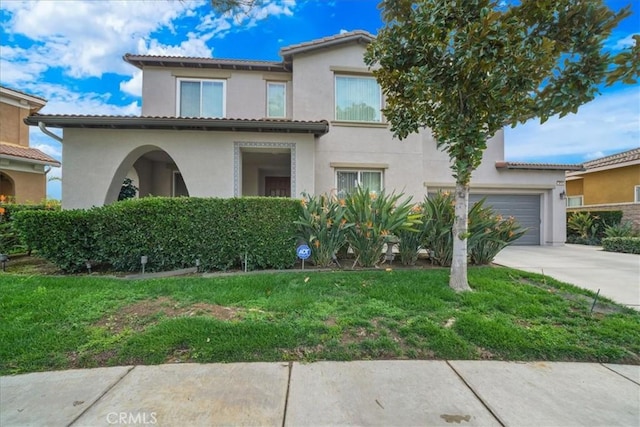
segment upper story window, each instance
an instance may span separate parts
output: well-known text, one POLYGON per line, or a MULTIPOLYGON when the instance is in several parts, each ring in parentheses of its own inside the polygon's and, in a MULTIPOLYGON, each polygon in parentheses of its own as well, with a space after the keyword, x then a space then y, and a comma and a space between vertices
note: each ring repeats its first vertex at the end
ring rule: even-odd
POLYGON ((181 117, 203 117, 218 118, 225 117, 226 110, 225 106, 226 96, 226 80, 184 79, 178 79, 177 102, 178 108, 177 115, 181 117))
POLYGON ((335 119, 339 121, 366 122, 380 123, 382 120, 381 115, 382 99, 380 87, 374 77, 362 76, 335 75, 335 119))
POLYGON ((636 185, 634 189, 634 202, 639 203, 640 203, 640 185, 636 185))
POLYGON ((267 118, 286 118, 286 82, 267 82, 267 118))

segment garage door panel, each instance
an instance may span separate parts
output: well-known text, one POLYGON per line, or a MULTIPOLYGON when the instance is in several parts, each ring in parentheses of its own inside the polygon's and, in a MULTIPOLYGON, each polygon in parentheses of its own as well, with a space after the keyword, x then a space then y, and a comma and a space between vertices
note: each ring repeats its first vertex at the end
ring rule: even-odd
POLYGON ((513 243, 515 245, 540 245, 540 195, 509 195, 507 194, 495 195, 470 194, 471 205, 486 197, 484 206, 493 208, 495 212, 500 214, 504 217, 513 216, 521 226, 529 229, 522 237, 513 243))

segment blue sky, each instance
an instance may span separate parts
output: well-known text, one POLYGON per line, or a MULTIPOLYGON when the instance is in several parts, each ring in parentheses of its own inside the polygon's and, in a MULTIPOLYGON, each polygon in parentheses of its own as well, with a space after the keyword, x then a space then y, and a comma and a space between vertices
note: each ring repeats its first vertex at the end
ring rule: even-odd
MULTIPOLYGON (((277 60, 281 47, 361 28, 375 34, 382 25, 377 7, 379 0, 266 0, 262 6, 234 16, 218 16, 211 10, 208 0, 159 0, 99 1, 67 0, 31 1, 3 0, 0 4, 0 81, 3 85, 43 97, 49 101, 41 112, 47 114, 79 114, 140 115, 141 73, 121 59, 125 53, 182 56, 277 60)), ((506 131, 505 156, 508 161, 559 163, 578 163, 640 146, 640 85, 631 86, 618 85, 601 90, 599 98, 580 108, 578 113, 561 119, 553 118, 543 125, 534 120, 506 131)), ((615 10, 632 3, 633 15, 623 21, 607 43, 609 49, 616 51, 632 43, 630 35, 640 33, 640 3, 636 0, 608 0, 607 4, 615 10)), ((35 128, 31 128, 31 145, 61 160, 61 145, 35 128)), ((48 197, 60 199, 60 181, 48 183, 48 197)), ((61 175, 62 170, 53 170, 52 175, 61 175)))

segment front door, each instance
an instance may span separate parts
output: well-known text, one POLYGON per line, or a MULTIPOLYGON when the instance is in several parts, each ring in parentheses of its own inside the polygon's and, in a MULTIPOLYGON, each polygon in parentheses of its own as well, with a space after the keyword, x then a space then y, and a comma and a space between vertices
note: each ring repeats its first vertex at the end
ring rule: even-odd
POLYGON ((265 196, 270 197, 290 197, 291 181, 290 177, 274 177, 266 176, 265 179, 265 196))

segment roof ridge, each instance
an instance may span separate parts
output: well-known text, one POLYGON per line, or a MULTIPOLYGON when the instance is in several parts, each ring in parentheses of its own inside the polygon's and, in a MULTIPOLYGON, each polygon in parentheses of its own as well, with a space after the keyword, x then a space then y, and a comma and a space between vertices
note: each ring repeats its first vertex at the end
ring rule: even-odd
POLYGON ((38 99, 46 103, 47 101, 46 99, 40 96, 25 92, 8 86, 2 85, 0 83, 0 88, 3 89, 9 90, 15 92, 19 94, 38 99))
POLYGON ((605 163, 612 162, 616 163, 615 160, 620 160, 625 161, 634 160, 637 156, 632 156, 637 154, 640 159, 640 147, 627 150, 622 152, 616 153, 610 155, 584 162, 585 167, 596 167, 601 164, 605 163), (631 158, 627 157, 631 156, 631 158))

